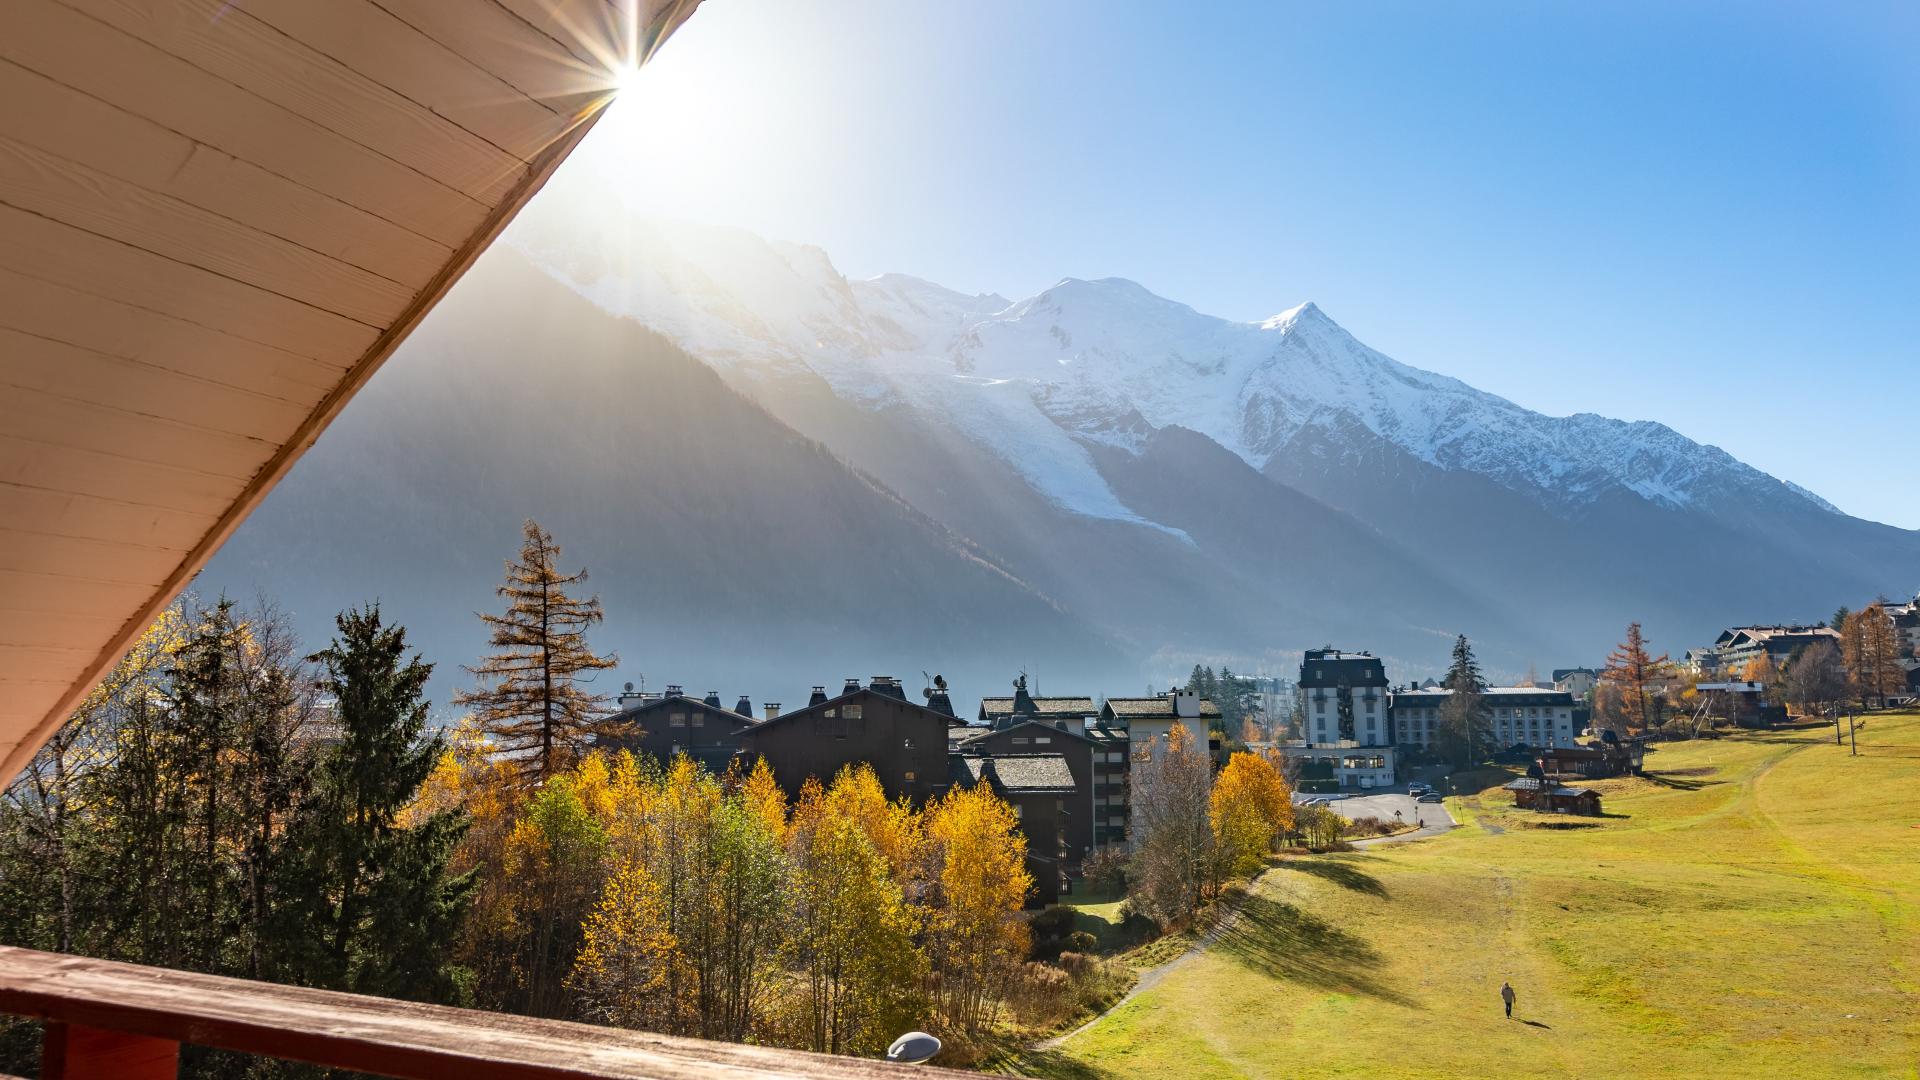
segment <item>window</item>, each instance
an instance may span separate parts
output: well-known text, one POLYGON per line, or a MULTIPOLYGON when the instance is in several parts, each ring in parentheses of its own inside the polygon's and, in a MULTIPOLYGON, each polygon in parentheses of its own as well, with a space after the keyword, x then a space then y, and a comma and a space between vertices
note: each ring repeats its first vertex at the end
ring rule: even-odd
POLYGON ((1023 807, 1019 804, 1015 803, 1012 807, 1015 816, 1017 820, 1023 818, 1023 807))
POLYGON ((675 712, 670 714, 670 727, 683 728, 687 726, 687 715, 683 712, 675 712))
POLYGON ((1035 736, 1033 740, 1035 745, 1041 745, 1050 744, 1051 738, 1050 736, 1035 736))
POLYGON ((907 771, 903 774, 905 782, 910 783, 914 782, 916 779, 916 773, 913 771, 907 771))
POLYGON ((703 727, 706 718, 704 713, 695 712, 691 716, 691 727, 703 727))
POLYGON ((844 706, 844 714, 847 719, 861 719, 863 715, 863 705, 855 703, 844 706))
POLYGON ((909 750, 913 749, 913 740, 910 738, 905 738, 902 742, 903 749, 909 750))
POLYGON ((1016 736, 1011 739, 1012 745, 1019 746, 1028 745, 1030 741, 1028 737, 1024 736, 1016 736))

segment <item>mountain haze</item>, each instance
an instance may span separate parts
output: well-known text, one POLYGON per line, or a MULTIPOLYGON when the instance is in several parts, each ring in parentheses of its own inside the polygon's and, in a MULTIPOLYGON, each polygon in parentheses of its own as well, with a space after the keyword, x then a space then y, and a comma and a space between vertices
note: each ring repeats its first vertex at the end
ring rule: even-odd
POLYGON ((1122 279, 1066 280, 1028 299, 963 294, 904 274, 848 281, 822 251, 740 232, 606 212, 617 198, 537 203, 426 322, 208 569, 202 587, 277 592, 316 636, 333 609, 376 596, 415 630, 449 689, 485 644, 479 621, 523 517, 536 516, 592 574, 609 612, 596 644, 621 651, 620 677, 792 701, 810 685, 853 675, 945 671, 963 701, 997 691, 1023 667, 1052 692, 1131 692, 1178 677, 1197 660, 1286 672, 1303 648, 1330 642, 1385 654, 1397 679, 1437 671, 1455 632, 1473 636, 1495 674, 1598 662, 1630 619, 1675 653, 1731 622, 1818 619, 1842 602, 1910 590, 1920 577, 1920 535, 1847 517, 1816 497, 1658 424, 1540 413, 1368 349, 1311 302, 1253 324, 1212 318, 1122 279))

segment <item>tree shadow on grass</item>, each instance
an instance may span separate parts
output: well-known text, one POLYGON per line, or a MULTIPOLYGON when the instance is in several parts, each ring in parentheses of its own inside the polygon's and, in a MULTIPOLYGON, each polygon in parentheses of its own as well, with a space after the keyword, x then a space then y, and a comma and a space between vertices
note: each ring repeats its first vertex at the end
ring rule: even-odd
POLYGON ((1323 856, 1311 858, 1297 858, 1281 861, 1276 865, 1281 869, 1310 875, 1347 889, 1382 899, 1389 899, 1389 892, 1379 879, 1357 866, 1358 858, 1339 856, 1323 856))
POLYGON ((1728 782, 1724 780, 1702 780, 1685 777, 1677 773, 1661 773, 1650 771, 1645 771, 1641 774, 1644 779, 1657 786, 1678 790, 1690 791, 1699 790, 1708 786, 1716 786, 1728 782))
POLYGON ((1106 1080, 1112 1073, 1058 1050, 1027 1049, 1008 1056, 999 1063, 1012 1070, 1015 1075, 1050 1080, 1106 1080))
POLYGON ((1324 990, 1372 997, 1411 1008, 1420 1008, 1416 1002, 1381 981, 1376 973, 1384 958, 1370 943, 1292 905, 1255 895, 1247 898, 1217 937, 1214 949, 1262 974, 1324 990))

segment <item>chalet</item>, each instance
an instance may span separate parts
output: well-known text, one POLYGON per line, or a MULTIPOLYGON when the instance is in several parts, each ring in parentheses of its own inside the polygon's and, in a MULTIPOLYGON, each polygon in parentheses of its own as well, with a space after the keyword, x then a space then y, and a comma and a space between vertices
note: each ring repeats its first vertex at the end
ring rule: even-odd
POLYGON ((1034 890, 1029 899, 1030 906, 1043 906, 1057 901, 1063 890, 1069 888, 1064 830, 1068 812, 1067 803, 1081 792, 1064 755, 1055 753, 993 755, 968 753, 950 756, 948 781, 967 788, 984 783, 1012 806, 1028 844, 1026 866, 1034 881, 1034 890))
MULTIPOLYGON (((1102 840, 1095 832, 1100 815, 1109 805, 1115 783, 1123 786, 1119 794, 1124 798, 1124 776, 1102 769, 1111 747, 1087 733, 1088 723, 1099 718, 1090 698, 1029 698, 1022 678, 1015 685, 1014 697, 984 699, 979 713, 983 724, 955 729, 954 753, 995 758, 1016 755, 1047 754, 1060 755, 1071 775, 1073 791, 1062 798, 1060 830, 1065 872, 1077 878, 1082 861, 1102 840)), ((1120 761, 1126 761, 1123 746, 1120 761)))
POLYGON ((792 798, 809 776, 828 784, 843 767, 863 762, 872 766, 889 798, 906 797, 918 804, 944 791, 948 785, 949 729, 962 724, 948 705, 945 709, 908 700, 897 678, 875 675, 864 688, 857 679, 848 679, 838 696, 830 697, 819 687, 806 706, 770 717, 739 732, 741 753, 766 758, 778 783, 792 798))
POLYGON ((1598 816, 1602 813, 1600 794, 1590 789, 1568 787, 1551 780, 1532 777, 1522 777, 1503 785, 1504 790, 1514 793, 1514 806, 1543 812, 1598 816))
POLYGON ((1596 779, 1637 773, 1642 769, 1644 745, 1636 740, 1621 741, 1604 738, 1597 742, 1542 749, 1535 760, 1539 771, 1548 778, 1581 778, 1596 779))
MULTIPOLYGON (((602 749, 630 751, 637 756, 645 754, 663 763, 683 753, 716 774, 724 772, 741 746, 740 734, 755 723, 750 701, 743 695, 733 709, 724 708, 716 690, 699 699, 689 696, 677 685, 668 685, 664 694, 634 693, 630 685, 618 700, 619 710, 608 718, 610 730, 595 742, 602 749)), ((768 703, 768 716, 777 715, 779 705, 768 703)))

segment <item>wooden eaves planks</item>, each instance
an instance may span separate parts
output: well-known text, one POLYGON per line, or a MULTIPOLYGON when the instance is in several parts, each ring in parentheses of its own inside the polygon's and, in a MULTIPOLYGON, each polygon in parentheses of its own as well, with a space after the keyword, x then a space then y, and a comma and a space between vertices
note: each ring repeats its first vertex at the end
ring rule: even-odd
MULTIPOLYGON (((578 143, 610 94, 612 60, 624 51, 618 0, 11 0, 0 9, 0 266, 0 783, 10 778, 145 625, 174 596, 578 143)), ((690 14, 698 0, 639 0, 641 60, 690 14)))

